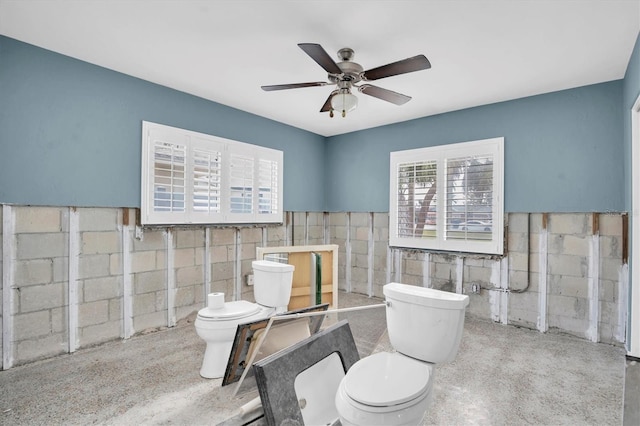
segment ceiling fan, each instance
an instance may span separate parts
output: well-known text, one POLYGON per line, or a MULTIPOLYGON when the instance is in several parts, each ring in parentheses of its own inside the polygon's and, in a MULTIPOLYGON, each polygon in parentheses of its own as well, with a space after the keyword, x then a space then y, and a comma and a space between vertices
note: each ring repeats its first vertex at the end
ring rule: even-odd
POLYGON ((357 106, 357 97, 351 93, 352 88, 356 88, 360 92, 397 105, 403 105, 412 98, 406 95, 372 85, 366 82, 388 77, 431 68, 431 64, 423 54, 364 71, 361 65, 352 61, 355 52, 349 48, 342 48, 337 52, 340 62, 335 63, 320 44, 308 43, 301 43, 297 45, 327 72, 329 82, 320 81, 314 82, 260 86, 263 90, 270 91, 330 85, 336 85, 336 89, 332 91, 319 112, 329 112, 330 117, 334 117, 334 111, 341 111, 343 118, 347 112, 354 110, 357 106))

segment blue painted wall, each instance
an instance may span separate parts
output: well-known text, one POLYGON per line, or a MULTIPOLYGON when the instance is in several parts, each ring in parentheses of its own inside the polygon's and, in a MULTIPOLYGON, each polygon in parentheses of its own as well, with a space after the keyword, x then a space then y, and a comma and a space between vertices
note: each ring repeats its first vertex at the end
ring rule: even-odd
POLYGON ((561 212, 620 211, 625 208, 624 197, 625 187, 623 161, 622 80, 610 82, 463 110, 328 138, 326 153, 326 199, 328 211, 388 211, 389 195, 389 153, 393 151, 476 140, 503 136, 505 140, 505 211, 510 212, 561 212))
POLYGON ((560 212, 617 211, 630 210, 630 124, 626 115, 639 90, 638 42, 624 80, 616 81, 458 111, 328 138, 317 135, 0 36, 0 203, 121 207, 138 207, 140 202, 140 143, 141 121, 146 120, 283 150, 285 154, 285 209, 293 211, 388 211, 389 151, 504 136, 505 140, 505 207, 508 212, 560 212), (311 193, 305 184, 311 181, 324 183, 324 194, 311 193))
POLYGON ((0 203, 67 206, 134 207, 140 206, 141 121, 145 120, 277 149, 284 151, 284 208, 293 211, 323 211, 325 201, 308 190, 307 181, 324 181, 324 168, 321 161, 307 161, 324 157, 324 137, 180 92, 0 36, 0 203))

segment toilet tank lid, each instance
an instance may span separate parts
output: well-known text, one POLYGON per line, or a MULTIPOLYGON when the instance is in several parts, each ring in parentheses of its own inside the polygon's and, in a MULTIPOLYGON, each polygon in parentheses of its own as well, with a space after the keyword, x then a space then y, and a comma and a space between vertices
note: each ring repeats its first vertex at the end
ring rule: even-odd
POLYGON ((293 265, 271 261, 265 260, 254 260, 252 264, 253 269, 257 269, 262 271, 275 272, 287 272, 294 271, 295 267, 293 265))
POLYGON ((465 295, 434 289, 392 282, 384 285, 383 290, 384 295, 391 299, 393 299, 425 306, 435 307, 443 309, 464 309, 469 303, 469 297, 465 295))

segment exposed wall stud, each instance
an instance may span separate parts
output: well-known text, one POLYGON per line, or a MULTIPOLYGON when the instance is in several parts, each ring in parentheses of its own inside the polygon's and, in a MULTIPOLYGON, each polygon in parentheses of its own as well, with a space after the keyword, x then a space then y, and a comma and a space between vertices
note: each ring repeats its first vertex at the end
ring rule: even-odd
POLYGON ((369 216, 368 243, 368 275, 367 273, 368 285, 367 287, 368 291, 368 296, 371 297, 373 296, 373 281, 374 259, 374 251, 375 247, 374 236, 374 213, 370 211, 369 216))
POLYGON ((13 363, 13 291, 14 275, 13 262, 14 254, 15 220, 13 211, 11 206, 7 205, 2 205, 2 257, 3 261, 2 274, 2 357, 2 369, 6 370, 12 367, 13 363))
POLYGON ((304 224, 304 245, 309 245, 309 212, 305 212, 305 214, 304 219, 305 217, 304 224))
POLYGON ((235 255, 234 270, 234 274, 235 280, 233 300, 237 301, 242 299, 242 275, 241 252, 241 235, 240 228, 235 228, 235 244, 234 251, 235 255))
POLYGON ((326 244, 330 244, 331 237, 330 226, 330 214, 327 212, 323 212, 323 228, 324 232, 323 237, 323 244, 328 245, 326 244))
POLYGON ((463 288, 463 278, 464 262, 464 258, 462 257, 456 257, 456 293, 461 294, 462 294, 463 288))
POLYGON ((424 253, 423 262, 423 287, 431 288, 430 271, 430 253, 426 252, 424 253))
POLYGON ((600 312, 599 289, 599 265, 600 261, 599 216, 597 213, 592 213, 592 234, 589 243, 589 270, 588 281, 589 303, 589 327, 587 331, 587 338, 593 342, 599 342, 599 324, 600 312))
POLYGON ((501 276, 501 261, 496 261, 491 264, 490 286, 489 293, 489 298, 490 312, 492 321, 497 322, 501 322, 501 304, 502 300, 501 296, 502 292, 498 289, 502 289, 501 276))
POLYGON ((132 259, 131 252, 131 234, 132 226, 130 225, 129 216, 130 213, 128 208, 123 208, 123 223, 121 231, 122 247, 122 262, 123 284, 123 338, 128 339, 134 334, 133 323, 133 291, 131 271, 131 263, 132 259))
POLYGON ((402 281, 402 250, 396 247, 395 252, 395 259, 394 257, 395 265, 394 271, 395 275, 395 282, 401 283, 402 281))
POLYGON ((75 207, 69 207, 69 231, 68 235, 69 241, 68 274, 68 311, 67 315, 68 321, 68 349, 69 353, 74 353, 79 346, 78 331, 78 284, 79 270, 80 248, 79 213, 75 207))
POLYGON ((206 227, 204 237, 204 261, 203 265, 204 269, 204 299, 203 297, 204 304, 206 307, 207 300, 207 296, 211 291, 211 232, 211 228, 206 227))
POLYGON ((352 269, 351 260, 351 216, 350 212, 346 212, 346 231, 345 252, 346 250, 345 259, 345 274, 346 288, 346 292, 352 292, 351 273, 351 267, 352 269))
POLYGON ((628 305, 629 283, 629 265, 625 263, 620 267, 618 282, 618 317, 617 326, 614 332, 614 338, 621 342, 627 343, 627 324, 628 318, 627 314, 629 303, 628 305))
POLYGON ((172 327, 176 325, 175 304, 175 258, 174 260, 175 253, 173 245, 173 241, 174 235, 173 230, 170 228, 165 231, 166 241, 166 268, 167 296, 167 326, 172 327))
POLYGON ((506 256, 501 258, 499 262, 500 268, 500 288, 502 289, 500 293, 500 315, 499 319, 501 324, 508 324, 508 308, 509 294, 508 290, 509 286, 509 260, 508 256, 506 256))
POLYGON ((394 251, 391 247, 387 245, 387 255, 386 276, 386 282, 389 283, 391 282, 391 276, 393 261, 394 251))
POLYGON ((544 332, 548 331, 547 316, 547 262, 548 250, 547 246, 548 242, 548 232, 547 228, 548 214, 543 212, 542 217, 542 224, 539 237, 539 281, 538 316, 537 327, 539 331, 544 332))

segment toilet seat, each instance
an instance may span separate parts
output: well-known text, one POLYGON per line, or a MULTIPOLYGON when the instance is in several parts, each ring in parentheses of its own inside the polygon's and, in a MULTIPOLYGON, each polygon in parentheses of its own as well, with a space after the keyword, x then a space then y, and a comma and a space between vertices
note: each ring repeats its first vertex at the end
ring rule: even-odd
POLYGON ((223 307, 218 309, 212 309, 207 307, 199 310, 198 315, 202 320, 217 321, 224 321, 235 320, 251 316, 259 312, 261 309, 260 305, 243 300, 230 302, 225 303, 223 307))
POLYGON ((428 363, 419 361, 396 352, 392 353, 381 352, 365 358, 353 365, 344 378, 344 390, 347 396, 355 402, 371 407, 388 407, 393 406, 393 410, 401 408, 400 405, 411 405, 414 400, 421 398, 432 389, 432 366, 428 363))

